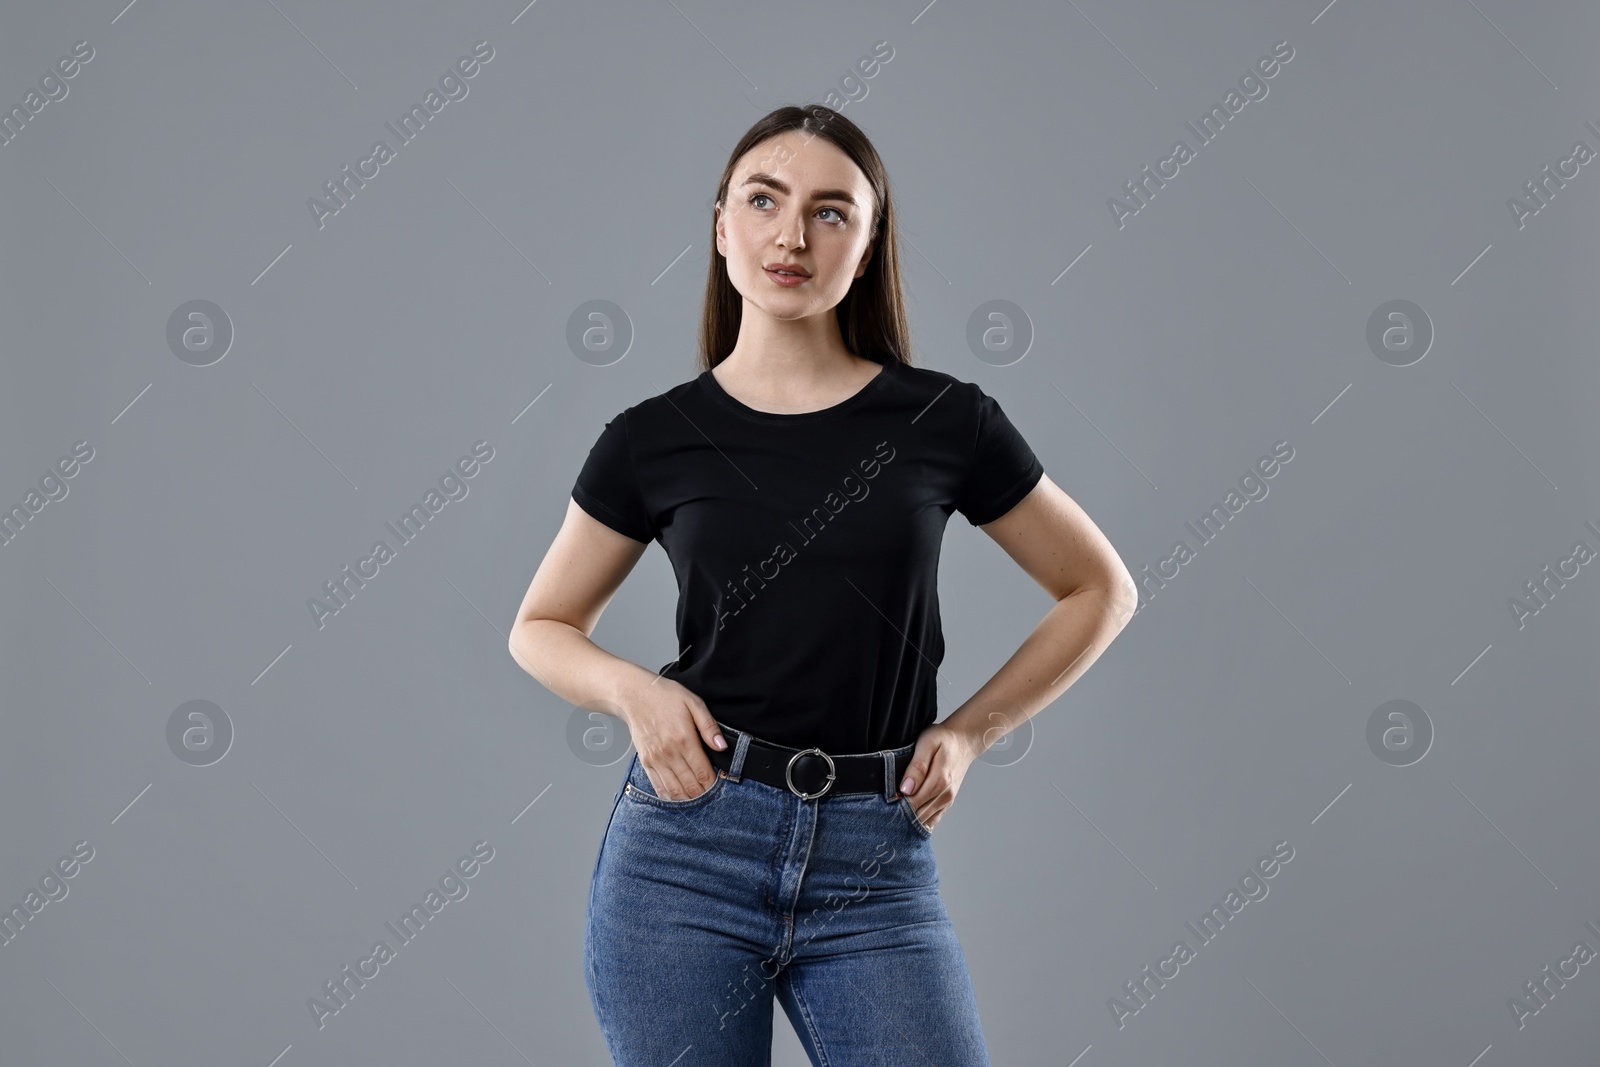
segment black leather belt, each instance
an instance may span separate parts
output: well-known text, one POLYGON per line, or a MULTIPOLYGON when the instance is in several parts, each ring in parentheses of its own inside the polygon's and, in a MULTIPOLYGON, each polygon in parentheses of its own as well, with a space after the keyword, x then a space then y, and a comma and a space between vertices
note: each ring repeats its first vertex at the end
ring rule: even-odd
MULTIPOLYGON (((750 735, 740 775, 789 791, 806 800, 829 794, 885 793, 885 767, 882 753, 830 755, 817 748, 798 749, 770 743, 750 735)), ((720 726, 729 748, 720 751, 702 744, 713 766, 726 773, 730 771, 742 732, 726 726, 720 726)), ((898 788, 914 755, 914 747, 895 756, 894 782, 895 796, 900 796, 898 788)))

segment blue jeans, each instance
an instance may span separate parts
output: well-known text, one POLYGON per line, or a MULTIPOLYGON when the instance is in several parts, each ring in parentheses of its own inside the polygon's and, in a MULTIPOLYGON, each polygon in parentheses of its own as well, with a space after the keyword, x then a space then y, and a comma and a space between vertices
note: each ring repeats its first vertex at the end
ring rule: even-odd
POLYGON ((720 772, 704 794, 677 802, 658 798, 636 754, 631 758, 598 851, 590 888, 583 954, 588 992, 615 1067, 769 1067, 772 1048, 773 1002, 776 995, 815 1067, 989 1067, 967 964, 939 892, 931 835, 893 780, 895 750, 885 752, 884 791, 803 799, 785 789, 740 776, 749 737, 741 734, 729 773, 720 772))

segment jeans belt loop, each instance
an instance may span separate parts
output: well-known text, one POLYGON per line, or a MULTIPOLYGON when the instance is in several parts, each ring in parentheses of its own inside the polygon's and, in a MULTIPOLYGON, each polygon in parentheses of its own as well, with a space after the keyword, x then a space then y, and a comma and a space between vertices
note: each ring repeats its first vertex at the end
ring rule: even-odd
POLYGON ((746 756, 751 743, 751 735, 747 732, 737 730, 737 739, 734 746, 732 761, 726 775, 728 779, 736 783, 740 781, 746 756))

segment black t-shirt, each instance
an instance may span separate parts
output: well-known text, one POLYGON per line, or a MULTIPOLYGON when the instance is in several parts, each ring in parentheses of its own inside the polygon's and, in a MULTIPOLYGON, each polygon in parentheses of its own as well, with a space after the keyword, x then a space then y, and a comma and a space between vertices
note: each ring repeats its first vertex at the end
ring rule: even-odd
POLYGON ((661 541, 680 587, 675 623, 681 655, 659 672, 697 694, 720 722, 775 743, 847 755, 905 746, 937 718, 936 668, 945 655, 936 585, 941 542, 952 510, 978 526, 1000 518, 1043 477, 1043 465, 994 399, 975 384, 889 358, 873 380, 851 397, 827 409, 797 414, 767 413, 748 407, 724 391, 710 371, 623 411, 605 426, 576 479, 571 497, 595 519, 640 542, 661 541))

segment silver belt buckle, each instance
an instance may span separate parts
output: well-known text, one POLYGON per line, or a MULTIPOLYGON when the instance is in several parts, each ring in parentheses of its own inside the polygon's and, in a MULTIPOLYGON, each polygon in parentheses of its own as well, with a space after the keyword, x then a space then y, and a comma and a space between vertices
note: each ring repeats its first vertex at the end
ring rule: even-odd
POLYGON ((786 783, 790 791, 802 799, 813 799, 821 796, 829 791, 836 777, 836 770, 834 762, 828 754, 819 748, 813 747, 796 752, 788 762, 785 773, 786 783), (807 754, 815 754, 820 756, 827 762, 828 772, 825 785, 816 793, 808 794, 796 789, 792 780, 792 769, 796 760, 807 754))

